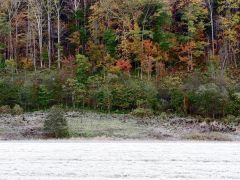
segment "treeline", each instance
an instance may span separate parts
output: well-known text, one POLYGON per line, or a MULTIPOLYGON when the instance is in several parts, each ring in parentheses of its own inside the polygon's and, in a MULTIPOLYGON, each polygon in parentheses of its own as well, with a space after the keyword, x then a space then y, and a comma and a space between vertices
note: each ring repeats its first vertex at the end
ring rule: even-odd
POLYGON ((212 61, 218 62, 223 70, 229 65, 233 65, 237 68, 239 55, 239 34, 240 29, 239 24, 240 19, 239 10, 239 0, 233 0, 229 1, 221 0, 190 0, 186 1, 178 0, 173 1, 145 0, 131 0, 127 1, 119 0, 107 0, 103 1, 91 0, 1 0, 0 7, 0 23, 1 59, 2 67, 5 60, 14 60, 17 69, 32 68, 36 69, 56 67, 60 68, 64 66, 64 58, 80 53, 88 56, 94 71, 114 69, 115 66, 126 66, 126 71, 134 70, 139 71, 140 75, 146 74, 150 77, 153 72, 158 76, 163 75, 165 70, 171 68, 182 67, 189 71, 200 65, 206 65, 207 62, 212 61))
POLYGON ((62 104, 75 107, 90 107, 95 109, 130 111, 137 108, 166 111, 170 111, 216 116, 223 116, 227 114, 238 115, 237 108, 238 89, 237 84, 238 67, 240 58, 240 0, 176 0, 172 1, 146 0, 0 0, 0 67, 1 75, 0 88, 1 94, 0 103, 12 105, 19 104, 27 109, 46 108, 55 104, 62 104))

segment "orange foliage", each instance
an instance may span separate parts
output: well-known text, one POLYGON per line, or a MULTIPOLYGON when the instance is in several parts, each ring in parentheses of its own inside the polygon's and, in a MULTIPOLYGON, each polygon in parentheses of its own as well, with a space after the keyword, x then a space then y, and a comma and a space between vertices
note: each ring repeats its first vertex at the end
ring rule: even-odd
POLYGON ((112 68, 112 70, 116 69, 114 70, 119 70, 127 73, 131 73, 130 72, 132 68, 132 66, 128 60, 124 59, 119 59, 116 63, 112 68))
POLYGON ((150 78, 153 68, 153 65, 154 59, 157 55, 158 51, 157 52, 157 48, 154 43, 150 40, 144 40, 143 43, 143 54, 141 56, 141 65, 142 71, 148 73, 148 78, 150 78))
POLYGON ((75 76, 77 67, 75 57, 71 55, 69 56, 64 58, 62 62, 63 66, 62 73, 63 78, 73 78, 75 76))
POLYGON ((23 69, 27 70, 31 70, 33 67, 33 61, 31 59, 27 58, 23 58, 22 60, 21 58, 20 64, 23 69))
POLYGON ((178 52, 178 56, 180 60, 181 61, 187 64, 188 68, 188 71, 192 71, 194 66, 193 57, 193 51, 196 47, 196 43, 193 41, 191 41, 185 44, 180 45, 178 52))

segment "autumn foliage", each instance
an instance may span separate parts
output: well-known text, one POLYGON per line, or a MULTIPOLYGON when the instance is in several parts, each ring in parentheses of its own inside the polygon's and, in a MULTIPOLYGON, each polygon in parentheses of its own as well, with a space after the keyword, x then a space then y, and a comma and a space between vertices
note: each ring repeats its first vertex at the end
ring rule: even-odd
POLYGON ((228 100, 235 101, 233 94, 239 91, 239 87, 234 85, 239 83, 240 47, 240 0, 177 0, 173 1, 145 0, 37 0, 2 0, 0 4, 0 104, 12 106, 16 103, 28 108, 44 108, 56 104, 66 104, 66 106, 81 107, 87 106, 95 109, 112 110, 131 110, 135 108, 162 109, 176 112, 181 111, 188 113, 203 114, 223 116, 227 110, 236 113, 238 106, 231 105, 230 110, 223 107, 228 100), (200 74, 190 83, 186 83, 196 72, 200 74), (147 104, 143 108, 140 104, 147 104), (213 103, 219 104, 216 108, 213 103))

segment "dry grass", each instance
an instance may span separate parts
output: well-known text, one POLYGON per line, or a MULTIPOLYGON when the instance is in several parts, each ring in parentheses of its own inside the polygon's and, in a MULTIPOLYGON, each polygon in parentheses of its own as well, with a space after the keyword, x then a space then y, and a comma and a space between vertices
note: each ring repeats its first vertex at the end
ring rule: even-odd
POLYGON ((226 134, 221 133, 217 132, 211 132, 207 133, 195 133, 189 134, 184 136, 184 139, 193 140, 208 141, 231 141, 232 139, 226 134))

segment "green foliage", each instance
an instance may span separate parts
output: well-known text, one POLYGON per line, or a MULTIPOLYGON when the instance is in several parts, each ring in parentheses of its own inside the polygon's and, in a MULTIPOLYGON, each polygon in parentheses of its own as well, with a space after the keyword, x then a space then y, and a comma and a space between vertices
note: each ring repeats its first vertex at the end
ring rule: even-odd
POLYGON ((80 107, 79 105, 81 104, 83 107, 84 105, 87 93, 87 89, 85 84, 80 83, 75 79, 68 79, 64 85, 63 88, 63 94, 64 92, 65 99, 71 99, 72 106, 75 108, 76 106, 80 107))
POLYGON ((79 83, 83 83, 84 84, 86 83, 88 78, 91 65, 87 57, 83 55, 79 54, 76 56, 77 70, 77 77, 76 77, 79 83))
POLYGON ((197 110, 197 112, 203 115, 210 115, 213 117, 220 116, 224 115, 224 110, 228 101, 228 92, 214 84, 207 84, 199 87, 199 88, 195 95, 196 99, 193 99, 193 105, 197 110))
POLYGON ((36 103, 36 95, 37 97, 36 89, 34 89, 33 85, 30 83, 25 83, 23 86, 19 87, 19 92, 18 92, 20 100, 19 99, 19 104, 23 107, 24 107, 25 110, 30 109, 34 109, 34 107, 36 103))
POLYGON ((3 59, 1 58, 1 54, 0 57, 0 74, 5 68, 5 63, 3 59))
POLYGON ((0 98, 0 104, 3 105, 8 105, 12 106, 17 103, 19 102, 19 90, 18 86, 14 83, 10 81, 1 81, 0 79, 0 93, 1 91, 0 98))
POLYGON ((49 105, 51 98, 50 100, 51 95, 49 91, 46 87, 42 85, 42 86, 39 87, 38 92, 37 102, 41 109, 42 108, 47 108, 49 105))
POLYGON ((240 116, 236 117, 232 115, 227 115, 227 116, 223 118, 223 122, 226 124, 228 124, 238 126, 240 123, 240 117, 238 117, 240 116))
POLYGON ((12 74, 12 77, 17 67, 17 64, 15 60, 14 59, 10 59, 5 61, 6 69, 7 70, 12 74))
POLYGON ((225 115, 226 113, 226 107, 228 107, 229 102, 229 98, 227 90, 223 87, 220 87, 215 84, 211 83, 207 84, 196 86, 196 84, 188 85, 183 88, 189 87, 188 88, 190 89, 183 89, 185 90, 177 89, 171 91, 171 97, 170 106, 173 111, 182 114, 184 113, 184 100, 185 96, 188 99, 189 113, 194 114, 205 116, 217 117, 221 117, 225 115))
POLYGON ((117 39, 117 37, 115 33, 111 30, 108 30, 104 32, 103 37, 104 42, 106 46, 107 52, 113 57, 117 56, 116 55, 117 39))
POLYGON ((159 84, 161 85, 159 85, 161 89, 173 90, 180 89, 183 84, 183 81, 181 77, 177 76, 166 76, 168 77, 164 77, 159 84))
POLYGON ((168 50, 173 46, 173 42, 171 42, 171 38, 175 35, 171 32, 164 30, 171 25, 171 14, 167 12, 162 9, 164 7, 160 6, 159 6, 156 12, 154 17, 153 18, 153 23, 154 21, 156 25, 153 32, 153 38, 154 42, 157 42, 160 46, 162 50, 168 50))
POLYGON ((4 44, 0 43, 0 72, 4 69, 6 65, 5 66, 5 61, 3 56, 3 52, 2 51, 4 50, 5 46, 4 44))
POLYGON ((230 114, 236 116, 240 116, 240 93, 234 93, 230 95, 230 101, 227 107, 226 106, 227 111, 226 109, 227 112, 225 113, 230 114))
POLYGON ((97 104, 99 108, 103 110, 104 109, 110 111, 112 109, 112 105, 113 99, 112 91, 109 86, 110 85, 105 84, 107 85, 104 85, 100 88, 97 90, 96 94, 97 104))
POLYGON ((86 44, 88 40, 88 33, 86 28, 81 28, 79 29, 80 35, 80 40, 82 44, 86 44))
POLYGON ((139 117, 141 118, 148 117, 150 117, 154 115, 154 114, 152 109, 138 108, 134 110, 130 113, 134 116, 139 117))
POLYGON ((132 79, 123 80, 119 79, 115 79, 115 80, 110 81, 104 85, 100 88, 96 95, 98 106, 103 109, 121 110, 128 111, 137 108, 138 106, 139 101, 143 101, 145 104, 144 106, 147 108, 152 108, 156 107, 157 101, 157 91, 155 87, 150 83, 144 82, 138 80, 132 79))
POLYGON ((60 138, 69 137, 68 126, 66 118, 64 116, 64 111, 59 107, 55 106, 53 107, 52 107, 45 121, 44 122, 44 129, 46 132, 48 136, 56 138, 60 138))
POLYGON ((10 28, 8 24, 8 20, 7 19, 5 15, 4 17, 4 14, 0 12, 0 36, 6 36, 9 32, 10 28))
POLYGON ((77 20, 77 24, 73 24, 75 25, 74 29, 75 27, 74 31, 78 30, 80 28, 80 24, 83 24, 84 22, 84 12, 81 10, 77 10, 74 14, 74 16, 72 17, 76 22, 77 20))
POLYGON ((183 110, 184 93, 180 90, 173 90, 171 93, 171 98, 170 105, 171 107, 176 113, 183 114, 184 111, 183 110))
POLYGON ((48 49, 45 47, 44 47, 41 55, 43 60, 44 63, 45 61, 45 64, 48 60, 49 59, 48 54, 48 49))

